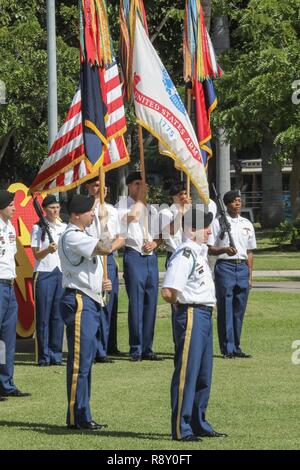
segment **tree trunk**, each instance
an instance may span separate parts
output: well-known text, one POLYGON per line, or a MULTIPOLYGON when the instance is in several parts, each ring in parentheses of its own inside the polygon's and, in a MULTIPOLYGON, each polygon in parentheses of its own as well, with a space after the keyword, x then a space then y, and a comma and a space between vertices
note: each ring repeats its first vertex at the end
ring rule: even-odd
POLYGON ((282 222, 283 218, 282 184, 282 176, 281 169, 276 161, 272 160, 275 150, 272 139, 270 138, 266 138, 261 145, 262 163, 262 205, 261 222, 262 228, 273 228, 277 226, 282 222))
POLYGON ((292 165, 292 171, 290 177, 290 190, 291 202, 292 214, 295 219, 300 213, 300 200, 299 196, 300 184, 300 145, 296 149, 292 165))

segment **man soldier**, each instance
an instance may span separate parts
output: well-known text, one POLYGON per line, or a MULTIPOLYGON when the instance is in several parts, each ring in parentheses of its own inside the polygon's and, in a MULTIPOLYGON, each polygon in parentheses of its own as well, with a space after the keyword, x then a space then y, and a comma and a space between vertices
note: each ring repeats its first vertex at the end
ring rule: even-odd
POLYGON ((198 441, 203 437, 223 437, 227 435, 214 431, 205 416, 210 394, 213 357, 213 335, 212 312, 215 301, 215 290, 211 272, 207 260, 206 253, 203 247, 207 242, 210 231, 210 225, 213 215, 191 207, 184 216, 183 223, 185 241, 178 246, 171 258, 163 281, 162 294, 164 300, 177 306, 173 324, 175 341, 175 368, 171 385, 171 397, 172 417, 171 426, 173 440, 198 441))
MULTIPOLYGON (((112 362, 107 356, 107 354, 119 356, 121 354, 117 346, 117 324, 118 302, 119 286, 117 265, 114 258, 114 253, 123 246, 125 242, 124 238, 120 234, 120 226, 118 212, 112 205, 105 202, 103 207, 100 206, 100 186, 99 175, 87 181, 86 185, 89 195, 95 196, 95 216, 92 224, 88 229, 88 233, 98 238, 106 238, 112 241, 112 253, 107 258, 107 264, 108 278, 111 282, 113 289, 109 292, 108 301, 104 309, 104 314, 102 318, 102 332, 96 356, 96 362, 105 363, 112 362)), ((107 195, 107 188, 105 185, 104 190, 104 199, 107 195)))
POLYGON ((6 400, 6 397, 23 397, 30 396, 30 393, 21 392, 16 386, 13 379, 14 369, 14 358, 16 342, 16 328, 18 311, 18 307, 14 290, 14 280, 16 277, 16 265, 15 261, 16 247, 16 233, 11 221, 15 210, 14 201, 14 194, 5 190, 0 190, 0 340, 4 348, 4 361, 0 361, 0 401, 6 400))
POLYGON ((131 361, 149 360, 154 361, 161 359, 152 350, 157 305, 159 276, 156 249, 161 242, 159 235, 158 213, 154 207, 145 203, 148 187, 142 180, 141 172, 133 172, 128 175, 126 179, 129 195, 123 207, 120 201, 117 206, 122 228, 122 232, 126 238, 124 256, 124 279, 129 302, 128 318, 129 328, 129 340, 131 361))
MULTIPOLYGON (((70 429, 81 429, 94 430, 101 429, 103 425, 98 424, 92 420, 89 402, 91 391, 91 370, 96 351, 103 305, 102 293, 102 277, 103 273, 100 255, 108 255, 111 251, 111 246, 103 246, 99 240, 87 234, 85 229, 92 224, 94 216, 93 206, 95 201, 94 197, 88 197, 81 195, 74 195, 67 206, 70 214, 70 222, 66 230, 59 240, 58 249, 62 267, 64 292, 61 302, 61 313, 66 326, 68 346, 67 375, 68 408, 67 419, 67 424, 70 429)), ((109 289, 110 280, 105 282, 104 288, 109 289)))
POLYGON ((236 248, 230 247, 228 233, 222 231, 218 216, 214 221, 212 225, 212 233, 208 240, 209 250, 209 254, 218 256, 215 266, 215 279, 217 302, 217 318, 219 345, 224 358, 248 358, 252 356, 243 352, 240 346, 240 341, 243 321, 246 309, 249 290, 252 286, 253 256, 252 250, 256 248, 256 242, 254 229, 252 223, 247 219, 240 216, 241 208, 241 193, 237 189, 226 193, 223 199, 227 209, 226 217, 231 227, 231 234, 236 248))

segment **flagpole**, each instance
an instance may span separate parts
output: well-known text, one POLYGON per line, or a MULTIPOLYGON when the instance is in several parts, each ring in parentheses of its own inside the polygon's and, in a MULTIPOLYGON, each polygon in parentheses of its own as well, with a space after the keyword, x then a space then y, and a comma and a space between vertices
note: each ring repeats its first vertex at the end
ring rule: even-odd
MULTIPOLYGON (((104 197, 105 191, 105 174, 104 169, 102 164, 99 171, 100 192, 100 207, 103 213, 103 211, 105 200, 105 195, 104 197)), ((108 279, 107 260, 107 256, 103 254, 102 258, 103 262, 103 279, 106 281, 108 279)), ((101 220, 100 218, 101 233, 102 235, 102 227, 101 220)))
MULTIPOLYGON (((187 111, 190 118, 191 121, 192 98, 192 90, 189 86, 189 82, 187 85, 186 91, 187 89, 187 111)), ((187 189, 186 187, 188 198, 190 198, 191 194, 191 184, 190 179, 191 178, 187 177, 187 189)))
MULTIPOLYGON (((144 156, 143 132, 143 129, 141 125, 138 125, 138 138, 139 142, 140 158, 140 170, 142 178, 143 183, 145 184, 146 180, 145 161, 144 156)), ((147 242, 149 237, 148 236, 148 217, 147 204, 145 199, 143 202, 146 207, 146 211, 143 211, 144 215, 144 242, 147 242)))
POLYGON ((146 180, 145 176, 145 166, 144 153, 143 134, 143 129, 141 125, 138 125, 138 135, 140 154, 140 170, 143 182, 147 181, 146 180))
POLYGON ((57 72, 56 49, 56 32, 55 9, 55 0, 47 0, 47 35, 48 69, 48 149, 50 150, 58 131, 57 122, 57 72))

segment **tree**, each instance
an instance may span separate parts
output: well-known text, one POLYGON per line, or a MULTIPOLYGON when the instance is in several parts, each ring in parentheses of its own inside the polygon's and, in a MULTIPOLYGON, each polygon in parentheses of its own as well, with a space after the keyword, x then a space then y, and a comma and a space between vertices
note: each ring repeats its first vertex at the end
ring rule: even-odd
POLYGON ((292 103, 292 83, 299 78, 300 62, 300 19, 299 14, 300 0, 256 0, 228 2, 218 0, 213 4, 230 16, 231 24, 231 33, 234 47, 221 58, 221 65, 225 72, 222 80, 217 81, 217 88, 220 113, 213 115, 218 124, 225 128, 228 140, 238 149, 257 143, 261 144, 266 140, 271 141, 276 147, 275 158, 282 163, 284 157, 292 159, 293 167, 290 185, 294 215, 300 210, 296 203, 296 196, 299 190, 300 172, 300 107, 292 103))

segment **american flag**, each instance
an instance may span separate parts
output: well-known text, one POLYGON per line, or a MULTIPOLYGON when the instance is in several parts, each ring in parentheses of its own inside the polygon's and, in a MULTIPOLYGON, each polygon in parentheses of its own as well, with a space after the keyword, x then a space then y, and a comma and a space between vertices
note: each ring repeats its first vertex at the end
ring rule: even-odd
MULTIPOLYGON (((31 193, 45 191, 49 193, 68 190, 77 186, 90 178, 93 172, 93 167, 85 154, 83 132, 81 91, 80 86, 74 97, 64 123, 60 129, 46 159, 30 187, 31 193)), ((112 169, 127 163, 129 158, 124 138, 124 134, 126 130, 126 120, 118 69, 116 62, 104 69, 100 69, 102 96, 107 108, 107 114, 105 118, 106 138, 108 143, 103 156, 103 164, 105 171, 112 169)))

